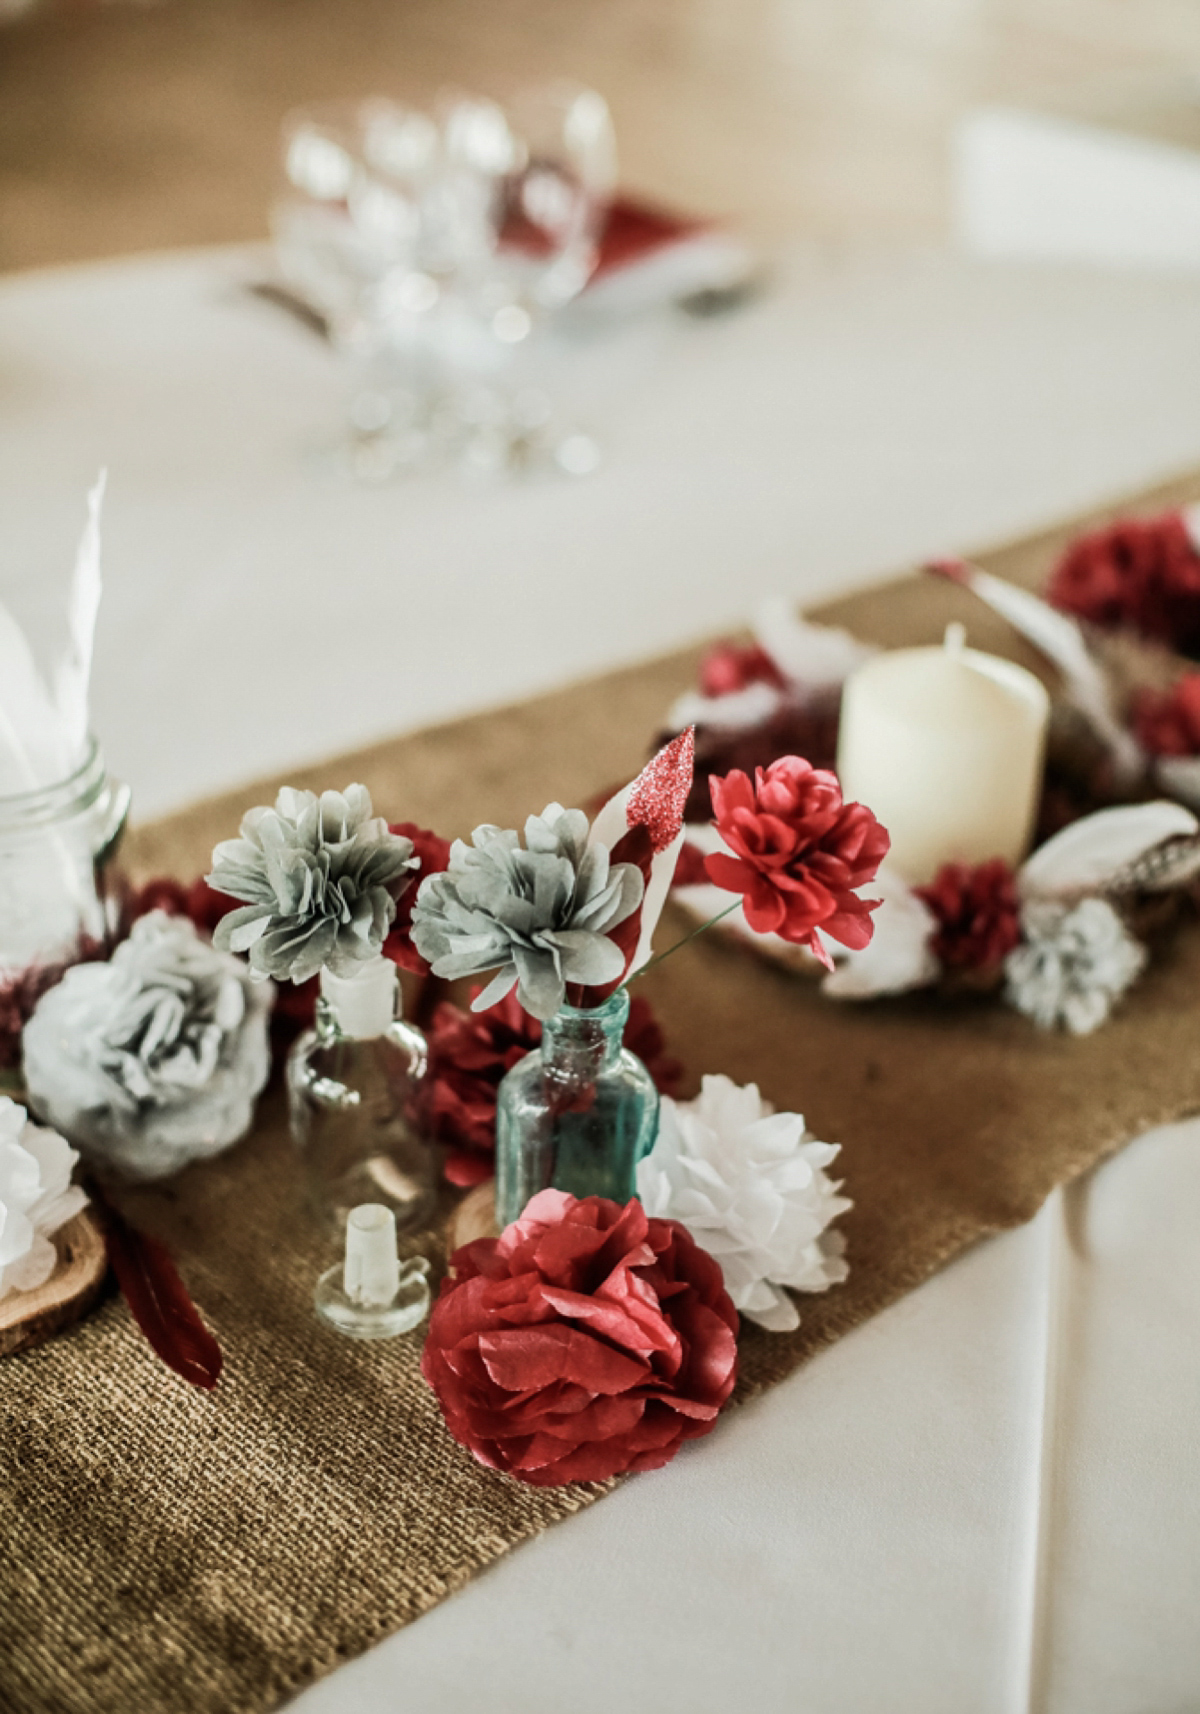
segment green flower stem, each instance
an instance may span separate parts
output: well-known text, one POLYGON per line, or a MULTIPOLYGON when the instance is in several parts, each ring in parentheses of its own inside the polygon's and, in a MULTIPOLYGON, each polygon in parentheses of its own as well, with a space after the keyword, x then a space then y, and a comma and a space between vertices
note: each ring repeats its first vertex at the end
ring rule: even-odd
POLYGON ((743 902, 740 894, 728 907, 698 926, 677 942, 651 959, 636 972, 619 986, 626 987, 715 925, 731 915, 743 902))

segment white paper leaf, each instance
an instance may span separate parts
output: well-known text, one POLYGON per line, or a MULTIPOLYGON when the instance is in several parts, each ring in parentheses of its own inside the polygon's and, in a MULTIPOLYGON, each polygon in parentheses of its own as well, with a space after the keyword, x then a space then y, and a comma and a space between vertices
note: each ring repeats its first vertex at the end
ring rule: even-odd
POLYGON ((1163 756, 1155 759, 1154 774, 1159 787, 1170 796, 1194 809, 1200 810, 1200 756, 1163 756))
POLYGON ((667 726, 672 731, 680 731, 689 725, 730 730, 750 729, 762 724, 773 716, 783 700, 782 692, 773 685, 757 681, 740 690, 717 697, 707 697, 696 691, 684 692, 673 704, 667 716, 667 726))
POLYGON ((754 614, 753 629, 757 642, 769 654, 783 676, 794 684, 810 689, 838 686, 863 662, 878 652, 873 646, 864 643, 844 629, 812 623, 798 616, 785 599, 777 597, 762 602, 754 614))
MULTIPOLYGON (((657 801, 677 786, 681 806, 691 785, 694 754, 694 733, 690 726, 661 748, 633 782, 609 799, 595 818, 589 831, 588 845, 602 844, 611 852, 630 827, 637 824, 638 793, 650 783, 657 801)), ((681 819, 670 843, 653 855, 642 903, 639 940, 626 975, 631 975, 649 961, 653 936, 669 892, 684 839, 681 819)))
POLYGON ((55 676, 55 697, 62 736, 72 765, 81 761, 89 730, 89 691, 96 623, 102 592, 100 537, 100 516, 108 473, 103 469, 88 496, 88 515, 77 553, 67 609, 67 648, 55 676))
POLYGON ((1086 719, 1111 753, 1120 779, 1128 782, 1140 776, 1145 762, 1136 740, 1114 715, 1106 673, 1089 651, 1079 623, 1032 593, 969 564, 958 561, 941 563, 932 569, 967 588, 1005 620, 1059 669, 1066 698, 1086 719))
POLYGON ((1153 802, 1101 810, 1066 827, 1031 855, 1018 874, 1018 886, 1024 897, 1060 897, 1103 890, 1124 871, 1166 840, 1194 835, 1200 828, 1195 816, 1180 804, 1159 800, 1153 802))
POLYGON ((901 877, 885 865, 862 893, 883 901, 872 917, 874 932, 868 946, 859 951, 830 946, 838 967, 823 979, 822 991, 834 998, 854 1000, 905 992, 929 985, 937 979, 940 967, 929 946, 937 924, 931 912, 901 877))

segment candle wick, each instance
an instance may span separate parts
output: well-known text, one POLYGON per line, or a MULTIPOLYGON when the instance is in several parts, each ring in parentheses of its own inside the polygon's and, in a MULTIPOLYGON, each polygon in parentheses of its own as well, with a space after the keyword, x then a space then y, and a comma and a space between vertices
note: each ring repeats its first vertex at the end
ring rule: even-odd
POLYGON ((944 635, 944 648, 950 654, 957 657, 963 653, 966 642, 966 626, 960 622, 951 622, 946 627, 944 635))

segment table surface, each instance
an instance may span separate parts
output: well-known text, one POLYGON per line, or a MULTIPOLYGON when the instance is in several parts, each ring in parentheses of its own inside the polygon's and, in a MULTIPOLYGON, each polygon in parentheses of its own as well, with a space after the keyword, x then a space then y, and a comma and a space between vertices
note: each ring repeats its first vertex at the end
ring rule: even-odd
MULTIPOLYGON (((761 302, 719 321, 699 324, 665 312, 561 335, 560 395, 604 440, 607 463, 594 478, 463 489, 446 477, 363 491, 322 472, 309 451, 335 418, 342 383, 327 349, 242 290, 259 258, 241 249, 183 253, 11 278, 0 285, 0 591, 42 636, 62 594, 88 483, 101 462, 111 469, 94 721, 143 818, 259 773, 532 691, 735 623, 767 593, 812 601, 935 553, 989 543, 1200 462, 1200 283, 970 262, 947 252, 861 250, 790 252, 761 302)), ((411 1627, 298 1699, 303 1714, 461 1709, 480 1700, 528 1714, 606 1709, 915 1714, 1177 1714, 1200 1705, 1200 1378, 1195 1331, 1200 1319, 1200 1126, 1183 1124, 1142 1139, 1020 1231, 983 1245, 680 1456, 536 1541, 411 1627)))

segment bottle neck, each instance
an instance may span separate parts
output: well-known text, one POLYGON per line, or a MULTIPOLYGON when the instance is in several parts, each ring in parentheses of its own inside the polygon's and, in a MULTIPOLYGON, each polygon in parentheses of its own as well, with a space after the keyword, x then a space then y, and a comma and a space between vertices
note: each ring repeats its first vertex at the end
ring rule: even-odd
POLYGON ((629 993, 622 987, 596 1008, 580 1008, 564 1005, 544 1026, 541 1052, 545 1069, 552 1075, 573 1080, 593 1077, 618 1063, 629 1010, 629 993))
POLYGON ((317 1021, 319 1034, 329 1039, 375 1039, 387 1033, 398 1015, 399 990, 396 967, 391 961, 379 954, 359 964, 351 976, 339 976, 326 968, 321 971, 317 1021))

